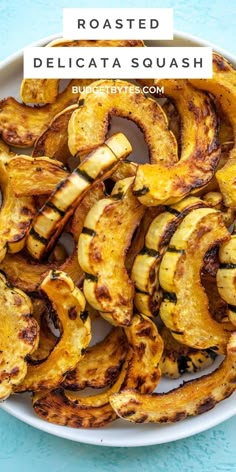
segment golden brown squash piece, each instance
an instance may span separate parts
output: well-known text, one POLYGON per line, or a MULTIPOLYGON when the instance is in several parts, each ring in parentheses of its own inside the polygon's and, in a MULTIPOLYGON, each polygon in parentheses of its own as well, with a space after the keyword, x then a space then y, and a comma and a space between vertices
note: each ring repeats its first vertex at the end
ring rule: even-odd
POLYGON ((23 292, 11 286, 3 274, 0 273, 0 363, 0 400, 4 400, 11 394, 13 390, 25 377, 27 370, 26 356, 30 354, 37 348, 39 331, 38 325, 36 321, 32 316, 33 308, 29 297, 23 292))
POLYGON ((122 133, 118 133, 107 139, 105 143, 89 155, 66 179, 62 180, 56 189, 51 195, 34 219, 27 241, 27 248, 30 254, 36 259, 40 259, 46 257, 52 250, 71 215, 72 215, 75 208, 84 196, 86 192, 95 185, 108 177, 118 164, 120 160, 125 159, 133 149, 126 137, 122 133))
POLYGON ((176 151, 177 145, 173 134, 169 131, 168 126, 167 119, 162 109, 157 102, 152 99, 145 96, 140 89, 139 93, 135 93, 133 85, 128 82, 117 80, 100 80, 92 84, 92 91, 83 92, 80 97, 78 110, 73 113, 69 122, 68 131, 69 135, 68 139, 68 143, 71 154, 82 158, 87 154, 104 142, 108 129, 110 115, 119 116, 129 119, 135 122, 144 133, 144 137, 149 149, 150 160, 153 164, 164 158, 167 164, 173 164, 176 160, 176 151), (100 93, 95 93, 98 87, 100 93))
POLYGON ((113 328, 112 330, 102 341, 87 349, 84 357, 78 364, 75 370, 71 371, 66 377, 62 385, 65 389, 78 391, 87 387, 98 388, 104 388, 115 383, 119 375, 127 353, 128 347, 126 336, 120 328, 113 328))
POLYGON ((233 234, 230 240, 223 244, 219 252, 220 266, 217 272, 217 285, 219 292, 221 296, 228 304, 228 315, 230 320, 232 324, 236 327, 236 235, 233 234))
POLYGON ((222 364, 214 372, 194 380, 186 382, 178 388, 166 393, 155 393, 151 395, 143 395, 134 391, 130 390, 123 391, 112 395, 110 402, 117 415, 126 420, 138 423, 147 423, 151 422, 160 423, 170 423, 182 420, 188 416, 193 416, 198 415, 210 410, 218 403, 229 397, 236 390, 236 334, 233 333, 227 346, 227 352, 226 357, 222 364))
POLYGON ((163 340, 164 344, 164 348, 163 355, 160 362, 160 367, 162 375, 173 378, 178 378, 185 373, 194 373, 204 369, 212 365, 217 355, 214 351, 210 349, 202 350, 195 349, 185 345, 179 342, 172 336, 171 331, 164 326, 160 331, 160 334, 163 340))
POLYGON ((23 382, 14 390, 18 392, 29 391, 35 391, 41 389, 49 389, 54 388, 60 384, 68 371, 73 370, 79 361, 83 356, 91 338, 90 320, 86 311, 85 313, 85 300, 81 291, 75 287, 73 281, 64 273, 60 271, 50 271, 44 280, 41 285, 41 291, 48 297, 56 312, 62 327, 61 337, 55 347, 44 362, 38 365, 28 367, 27 374, 23 382))
POLYGON ((77 103, 66 108, 56 115, 51 122, 45 131, 39 136, 34 145, 32 156, 36 157, 41 156, 47 156, 51 158, 62 162, 66 165, 71 154, 68 147, 68 126, 69 120, 73 112, 78 108, 77 103))
MULTIPOLYGON (((54 103, 58 95, 58 91, 59 79, 24 79, 21 84, 20 92, 22 101, 26 103, 37 104, 41 104, 54 103)), ((143 41, 133 40, 71 40, 60 39, 52 41, 45 47, 140 47, 144 46, 143 41)))
POLYGON ((31 225, 32 219, 36 211, 33 198, 31 197, 16 197, 13 186, 12 186, 9 174, 7 171, 6 164, 12 158, 10 154, 0 153, 0 182, 3 202, 0 211, 0 261, 2 261, 7 251, 14 253, 18 252, 24 248, 26 236, 31 225))
POLYGON ((226 207, 223 200, 223 195, 219 192, 212 192, 214 191, 206 193, 202 196, 202 199, 206 202, 209 207, 214 208, 220 211, 221 211, 223 218, 224 224, 228 227, 233 223, 235 216, 235 210, 231 208, 226 207))
POLYGON ((226 163, 223 168, 217 171, 216 176, 221 192, 223 195, 226 206, 233 208, 236 206, 236 185, 235 181, 236 165, 236 71, 230 63, 223 57, 216 53, 213 53, 213 77, 210 79, 191 79, 190 81, 194 86, 207 91, 214 95, 219 103, 224 114, 225 114, 233 128, 234 145, 230 152, 228 161, 226 163))
POLYGON ((44 156, 42 157, 33 158, 29 156, 17 155, 9 160, 5 165, 8 173, 11 184, 14 190, 15 196, 20 197, 34 195, 41 195, 50 194, 63 179, 67 177, 68 173, 62 163, 44 156))
POLYGON ((167 250, 161 262, 159 276, 161 286, 164 291, 163 297, 163 301, 160 307, 160 315, 163 322, 171 331, 175 339, 191 347, 198 349, 206 349, 210 348, 224 354, 228 343, 229 334, 221 324, 212 319, 209 311, 208 300, 201 283, 201 271, 205 254, 212 247, 219 245, 228 240, 230 236, 222 221, 222 216, 213 209, 205 208, 200 208, 193 211, 186 216, 172 237, 167 250))
MULTIPOLYGON (((147 206, 153 206, 163 204, 171 204, 177 202, 194 190, 207 184, 213 176, 216 167, 220 158, 220 151, 218 137, 218 123, 212 102, 206 93, 200 91, 191 86, 186 80, 179 80, 169 79, 160 82, 165 88, 165 94, 174 101, 181 115, 181 155, 179 161, 177 154, 172 162, 165 160, 164 154, 151 164, 144 164, 139 166, 137 171, 134 188, 135 195, 139 198, 140 202, 147 206)), ((159 145, 159 140, 156 133, 157 144, 159 145)), ((157 86, 159 81, 154 81, 157 86)))
POLYGON ((84 81, 81 79, 76 80, 72 80, 64 91, 59 94, 55 103, 46 105, 42 107, 31 107, 17 101, 11 96, 0 101, 0 135, 2 135, 3 140, 10 145, 22 148, 27 148, 32 146, 36 140, 48 127, 54 116, 70 105, 77 102, 78 98, 78 95, 72 94, 72 86, 82 86, 92 81, 84 81))
POLYGON ((123 385, 132 386, 142 393, 146 392, 153 391, 159 381, 160 375, 160 370, 158 366, 162 352, 163 344, 156 327, 151 320, 140 315, 135 315, 130 326, 125 330, 128 337, 129 347, 126 359, 122 366, 120 374, 115 384, 106 391, 100 394, 93 396, 83 397, 77 394, 59 389, 44 394, 40 392, 35 394, 33 398, 33 406, 36 413, 45 420, 58 424, 86 428, 103 426, 116 419, 116 414, 111 407, 109 403, 110 396, 121 389, 123 385))
MULTIPOLYGON (((49 328, 46 317, 47 310, 43 310, 45 311, 38 317, 38 323, 40 327, 39 338, 39 344, 37 349, 32 354, 27 356, 27 365, 38 365, 46 361, 51 352, 54 348, 59 339, 55 336, 49 328)), ((35 319, 35 312, 34 314, 33 313, 35 319)))
POLYGON ((79 239, 78 250, 79 263, 85 272, 85 279, 83 288, 86 299, 94 308, 100 311, 100 314, 112 324, 117 325, 125 326, 130 324, 133 312, 133 303, 134 287, 125 268, 125 256, 135 229, 139 223, 144 213, 144 209, 132 192, 134 178, 132 177, 117 182, 113 189, 110 197, 99 201, 90 210, 85 220, 83 229, 79 239))

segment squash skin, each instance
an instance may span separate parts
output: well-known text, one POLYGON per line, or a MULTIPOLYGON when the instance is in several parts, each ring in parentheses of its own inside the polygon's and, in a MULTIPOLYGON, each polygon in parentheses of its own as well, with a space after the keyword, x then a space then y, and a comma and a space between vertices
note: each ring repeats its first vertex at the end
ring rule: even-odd
POLYGON ((229 233, 223 224, 221 215, 212 209, 202 208, 193 211, 188 215, 184 219, 175 233, 163 258, 160 267, 160 283, 164 291, 164 298, 160 308, 160 315, 163 322, 171 331, 175 339, 191 347, 199 349, 206 349, 210 348, 220 353, 225 353, 229 335, 222 325, 213 320, 209 312, 207 297, 201 284, 200 275, 201 270, 205 253, 212 247, 216 245, 221 244, 229 239, 229 233))
MULTIPOLYGON (((165 158, 160 159, 152 165, 148 164, 143 164, 138 167, 134 187, 134 191, 141 203, 147 206, 153 206, 163 204, 172 204, 177 202, 190 193, 207 184, 213 175, 220 158, 220 149, 218 137, 218 123, 213 104, 207 94, 198 90, 193 87, 185 80, 180 80, 168 79, 160 82, 165 88, 165 94, 169 97, 174 100, 180 112, 182 124, 181 131, 181 155, 178 161, 178 154, 173 162, 166 162, 165 158)), ((159 80, 154 83, 159 85, 159 80)))
POLYGON ((12 393, 14 388, 23 380, 27 372, 27 366, 26 357, 34 351, 37 347, 39 339, 39 328, 37 322, 32 316, 33 308, 30 299, 25 293, 11 285, 2 273, 0 273, 0 285, 1 311, 0 315, 1 319, 0 332, 0 359, 1 363, 0 372, 0 400, 4 400, 12 393))
POLYGON ((228 304, 228 315, 229 319, 234 326, 236 326, 236 236, 234 233, 228 242, 222 245, 219 252, 220 266, 216 276, 218 290, 221 296, 228 304))
POLYGON ((108 129, 110 115, 119 116, 129 119, 135 122, 143 132, 147 144, 149 149, 149 157, 151 162, 155 163, 164 158, 167 164, 171 164, 176 161, 177 144, 174 136, 169 130, 166 116, 160 106, 152 99, 144 96, 143 92, 136 93, 129 90, 132 85, 128 82, 117 80, 100 80, 92 84, 93 90, 90 92, 83 92, 80 97, 81 105, 72 115, 68 127, 68 143, 71 154, 76 155, 81 159, 87 154, 104 142, 108 129), (97 88, 100 88, 99 94, 95 93, 97 88), (125 92, 121 93, 118 91, 123 89, 125 92), (112 93, 111 90, 116 90, 116 93, 112 93))
POLYGON ((166 393, 156 393, 143 395, 133 390, 126 390, 113 394, 110 398, 111 405, 120 418, 137 423, 147 423, 151 422, 160 423, 173 423, 184 419, 188 416, 193 416, 201 414, 213 408, 219 402, 227 398, 235 391, 236 385, 236 334, 232 333, 227 348, 227 353, 225 359, 218 369, 211 373, 197 379, 186 382, 178 388, 166 393))
POLYGON ((113 325, 126 326, 130 324, 133 312, 133 303, 134 287, 129 277, 125 267, 125 256, 135 229, 139 223, 144 213, 144 208, 133 195, 132 190, 134 178, 132 177, 117 182, 109 198, 101 200, 91 208, 85 220, 84 227, 79 239, 78 250, 78 254, 79 262, 86 274, 83 289, 87 300, 94 308, 99 310, 102 316, 113 325))

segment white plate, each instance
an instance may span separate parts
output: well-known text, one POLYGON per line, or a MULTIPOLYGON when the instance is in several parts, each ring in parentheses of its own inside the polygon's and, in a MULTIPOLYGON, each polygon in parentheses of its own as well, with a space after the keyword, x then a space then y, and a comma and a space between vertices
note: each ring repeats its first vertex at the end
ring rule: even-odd
MULTIPOLYGON (((197 417, 189 418, 179 423, 167 425, 157 425, 151 424, 135 425, 126 421, 118 420, 105 428, 84 430, 85 429, 75 429, 51 424, 42 420, 35 415, 28 395, 17 395, 13 396, 1 405, 2 409, 21 420, 30 425, 53 435, 84 443, 98 445, 122 447, 147 446, 148 445, 165 443, 188 437, 213 427, 236 414, 236 392, 228 399, 219 404, 212 410, 197 417)), ((19 95, 19 87, 22 76, 22 52, 13 55, 1 63, 0 68, 0 99, 13 94, 17 99, 19 95)), ((127 121, 119 119, 113 123, 113 132, 119 128, 124 130, 128 129, 128 134, 137 149, 138 147, 140 152, 134 152, 137 159, 143 154, 144 144, 141 136, 136 130, 134 126, 127 125, 127 121), (139 146, 137 146, 137 138, 139 141, 139 146)), ((157 42, 163 45, 190 46, 209 45, 208 43, 193 37, 180 33, 176 33, 174 41, 157 42)), ((158 388, 158 391, 167 391, 177 386, 180 382, 171 380, 163 380, 158 388)), ((215 47, 213 48, 225 56, 236 65, 236 59, 225 51, 215 47)), ((59 36, 55 36, 41 40, 36 45, 43 45, 59 36)), ((155 45, 155 42, 146 42, 150 45, 155 45)), ((184 380, 189 379, 189 376, 185 375, 184 380)))

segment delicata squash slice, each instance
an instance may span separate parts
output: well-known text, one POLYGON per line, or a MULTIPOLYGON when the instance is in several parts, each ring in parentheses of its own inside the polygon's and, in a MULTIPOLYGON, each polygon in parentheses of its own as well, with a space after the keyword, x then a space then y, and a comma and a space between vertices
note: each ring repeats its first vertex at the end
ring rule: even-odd
POLYGON ((13 390, 25 377, 27 370, 26 356, 32 353, 37 348, 39 337, 39 331, 37 322, 32 316, 33 308, 29 297, 23 292, 11 286, 3 274, 0 273, 0 297, 1 301, 0 306, 0 361, 0 400, 4 400, 11 394, 13 390))
POLYGON ((159 286, 159 269, 161 260, 171 238, 179 224, 188 213, 194 209, 206 206, 202 200, 193 196, 189 196, 172 206, 165 206, 163 211, 152 220, 147 230, 143 246, 134 260, 131 275, 132 280, 135 284, 135 293, 134 302, 137 309, 141 312, 148 316, 154 316, 158 314, 159 309, 162 298, 161 290, 159 286))
POLYGON ((132 191, 134 178, 132 177, 117 182, 109 198, 102 199, 93 206, 86 217, 83 230, 79 238, 78 251, 79 262, 85 273, 85 278, 83 287, 85 296, 89 303, 96 309, 100 311, 100 314, 112 324, 117 325, 125 326, 130 324, 133 312, 133 305, 134 287, 129 277, 125 267, 125 259, 126 253, 131 241, 132 236, 142 217, 145 210, 134 195, 132 191))
MULTIPOLYGON (((21 84, 20 92, 22 101, 26 103, 37 104, 43 104, 54 103, 58 95, 58 91, 59 79, 24 79, 21 84)), ((70 40, 59 39, 48 43, 46 47, 140 47, 144 46, 143 41, 133 40, 70 40)))
MULTIPOLYGON (((149 319, 140 315, 134 315, 131 325, 125 329, 128 340, 129 346, 126 358, 121 368, 119 376, 114 384, 105 392, 92 396, 85 397, 75 393, 59 388, 51 392, 37 392, 33 397, 33 406, 36 413, 43 419, 56 424, 65 425, 72 427, 81 427, 85 428, 94 427, 100 427, 105 425, 116 419, 117 415, 112 408, 109 402, 111 395, 124 387, 132 387, 143 393, 153 391, 157 384, 160 378, 159 362, 162 354, 163 344, 160 336, 154 323, 149 319)), ((94 360, 94 367, 96 364, 96 360, 94 360)))
POLYGON ((81 291, 75 287, 73 282, 68 275, 60 271, 50 271, 44 280, 41 285, 41 290, 52 304, 60 323, 62 331, 60 339, 45 361, 37 365, 29 365, 26 377, 23 381, 15 390, 16 392, 31 391, 54 388, 60 384, 68 371, 73 370, 79 361, 83 356, 91 338, 90 318, 85 310, 85 300, 81 291))
POLYGON ((220 266, 219 270, 217 272, 217 286, 219 293, 223 299, 228 303, 228 315, 231 322, 236 327, 236 235, 233 234, 230 240, 224 243, 221 247, 219 252, 220 266))
POLYGON ((140 89, 139 93, 135 93, 134 87, 131 83, 120 80, 102 80, 94 82, 91 86, 92 91, 84 91, 81 95, 78 103, 79 107, 71 116, 68 127, 68 143, 71 154, 82 158, 87 154, 104 142, 108 129, 110 115, 120 116, 134 121, 144 133, 144 137, 149 149, 150 161, 154 163, 164 159, 167 164, 172 164, 176 162, 177 144, 174 136, 169 130, 166 116, 157 102, 152 99, 145 96, 140 89))
POLYGON ((178 388, 166 393, 156 393, 144 395, 132 390, 126 390, 113 394, 110 398, 111 406, 120 417, 129 421, 140 423, 147 423, 151 422, 162 423, 170 423, 182 420, 188 416, 193 416, 201 414, 213 408, 216 404, 230 396, 236 390, 236 333, 233 333, 230 338, 227 347, 226 357, 220 366, 213 372, 197 379, 186 382, 178 388))
POLYGON ((40 259, 47 256, 46 255, 52 250, 64 227, 73 212, 74 209, 85 194, 92 186, 108 177, 119 162, 119 160, 124 159, 128 156, 132 149, 130 144, 126 137, 121 133, 117 133, 111 137, 102 145, 88 156, 69 176, 60 182, 55 190, 50 196, 33 221, 32 227, 27 240, 27 248, 30 254, 36 259, 40 259))
POLYGON ((191 347, 199 349, 206 349, 210 348, 221 353, 225 353, 229 335, 224 329, 222 325, 213 320, 210 314, 208 304, 208 299, 201 283, 201 270, 203 263, 204 256, 209 249, 228 240, 230 236, 222 221, 222 216, 216 210, 208 208, 200 208, 193 211, 186 216, 172 237, 167 250, 161 262, 159 274, 160 285, 164 291, 163 298, 160 308, 160 315, 162 320, 171 331, 175 339, 191 347))
POLYGON ((192 348, 181 343, 176 340, 172 335, 170 329, 169 331, 165 326, 161 328, 160 333, 164 343, 163 355, 160 362, 160 367, 162 375, 172 378, 178 378, 185 373, 194 373, 204 369, 212 365, 217 355, 214 351, 210 349, 202 350, 192 348))
POLYGON ((74 103, 78 100, 78 95, 72 95, 72 86, 84 86, 91 82, 91 80, 76 79, 78 80, 72 80, 64 91, 59 94, 55 103, 49 104, 42 107, 31 107, 17 101, 11 96, 0 101, 0 134, 5 142, 10 145, 22 148, 27 148, 32 146, 36 140, 48 127, 52 119, 65 108, 74 103))
POLYGON ((0 152, 0 183, 3 201, 0 210, 0 261, 3 260, 7 251, 14 253, 19 252, 25 245, 26 236, 31 225, 32 220, 36 210, 33 198, 31 197, 16 197, 6 166, 7 162, 11 160, 11 155, 0 152))
POLYGON ((216 53, 213 53, 213 77, 210 79, 191 79, 190 81, 194 86, 211 93, 216 98, 229 121, 232 126, 233 130, 234 144, 229 154, 229 158, 223 168, 217 171, 216 176, 221 192, 223 195, 226 206, 233 208, 236 206, 236 186, 235 182, 236 162, 236 71, 230 63, 223 57, 216 53))
MULTIPOLYGON (((180 200, 194 190, 207 184, 213 176, 215 169, 220 158, 220 150, 218 138, 218 124, 217 119, 212 102, 205 92, 201 92, 193 87, 185 80, 180 80, 168 79, 160 82, 165 88, 165 94, 173 99, 180 113, 182 125, 181 130, 181 154, 178 161, 177 150, 173 162, 164 160, 163 155, 152 165, 148 164, 143 164, 138 167, 134 187, 135 195, 139 197, 140 202, 147 206, 153 206, 161 204, 172 204, 180 200)), ((159 146, 159 140, 155 132, 155 138, 159 146)), ((154 81, 157 86, 159 81, 154 81)))

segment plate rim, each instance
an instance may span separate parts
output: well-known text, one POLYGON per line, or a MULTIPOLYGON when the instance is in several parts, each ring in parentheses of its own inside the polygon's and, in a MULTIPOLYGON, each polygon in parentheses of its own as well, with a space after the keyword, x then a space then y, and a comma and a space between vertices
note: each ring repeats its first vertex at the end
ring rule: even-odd
MULTIPOLYGON (((219 410, 218 415, 211 414, 211 411, 197 417, 193 417, 184 420, 185 424, 190 422, 194 426, 181 429, 176 435, 176 432, 172 433, 173 429, 169 431, 169 438, 162 437, 162 434, 157 435, 161 431, 160 424, 157 425, 156 434, 153 429, 152 437, 145 440, 145 430, 142 436, 129 444, 126 444, 119 440, 119 443, 112 439, 112 429, 110 430, 111 434, 111 438, 102 439, 102 435, 104 428, 95 429, 98 433, 97 438, 90 438, 85 434, 84 438, 82 433, 91 431, 92 430, 76 429, 58 425, 47 422, 36 416, 26 414, 21 408, 15 411, 10 399, 0 404, 0 408, 12 416, 29 425, 41 431, 45 432, 54 436, 69 440, 86 444, 110 447, 142 447, 161 444, 165 444, 196 435, 220 424, 236 415, 236 406, 235 411, 230 409, 226 413, 219 410), (206 419, 206 421, 201 421, 194 423, 195 418, 206 419), (78 439, 76 434, 79 430, 82 434, 78 439)), ((174 39, 192 42, 204 46, 212 47, 212 49, 226 57, 230 61, 236 65, 236 56, 224 49, 196 36, 178 30, 174 30, 174 39)), ((0 61, 0 71, 22 60, 24 47, 0 61)), ((28 45, 25 47, 42 46, 58 38, 62 37, 62 32, 45 37, 28 45)), ((173 425, 181 425, 184 423, 174 423, 173 425)), ((217 411, 217 404, 213 411, 217 411)), ((135 430, 136 425, 134 425, 134 434, 135 430)), ((232 395, 236 396, 236 392, 232 395)))

